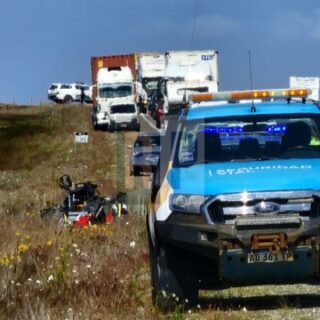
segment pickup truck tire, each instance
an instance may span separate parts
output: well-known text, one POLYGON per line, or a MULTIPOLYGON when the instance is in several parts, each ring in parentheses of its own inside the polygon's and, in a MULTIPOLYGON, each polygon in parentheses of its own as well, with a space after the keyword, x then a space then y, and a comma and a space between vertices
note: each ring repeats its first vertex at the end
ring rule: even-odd
POLYGON ((148 231, 149 255, 150 259, 152 294, 152 301, 154 305, 164 312, 170 311, 174 310, 177 305, 181 305, 194 306, 198 300, 198 283, 191 259, 186 260, 184 254, 180 254, 179 251, 173 248, 156 246, 152 243, 150 234, 148 231))
POLYGON ((137 124, 137 125, 135 129, 138 133, 140 130, 140 124, 137 124))
POLYGON ((65 102, 63 103, 72 103, 73 101, 73 100, 72 96, 68 95, 65 96, 63 101, 65 102))

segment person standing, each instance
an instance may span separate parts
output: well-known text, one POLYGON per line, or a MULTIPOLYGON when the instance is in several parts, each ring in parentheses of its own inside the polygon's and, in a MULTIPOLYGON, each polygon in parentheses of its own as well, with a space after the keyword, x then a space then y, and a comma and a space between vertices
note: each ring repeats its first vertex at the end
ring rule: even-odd
POLYGON ((84 90, 85 92, 85 88, 82 84, 80 87, 81 95, 80 96, 81 104, 83 104, 85 100, 85 94, 84 90))

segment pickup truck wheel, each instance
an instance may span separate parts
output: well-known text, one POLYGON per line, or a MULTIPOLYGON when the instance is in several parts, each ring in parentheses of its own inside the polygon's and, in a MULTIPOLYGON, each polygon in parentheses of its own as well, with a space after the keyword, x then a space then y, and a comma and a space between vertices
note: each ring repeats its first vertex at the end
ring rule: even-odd
POLYGON ((150 263, 152 291, 152 300, 154 305, 164 312, 173 310, 178 305, 183 305, 192 306, 196 304, 198 299, 198 286, 196 274, 192 267, 192 260, 187 261, 183 259, 183 255, 177 254, 177 250, 170 248, 160 247, 162 248, 154 248, 149 238, 150 263))
POLYGON ((65 103, 72 103, 73 101, 73 100, 72 96, 68 95, 66 97, 65 95, 64 102, 65 103))

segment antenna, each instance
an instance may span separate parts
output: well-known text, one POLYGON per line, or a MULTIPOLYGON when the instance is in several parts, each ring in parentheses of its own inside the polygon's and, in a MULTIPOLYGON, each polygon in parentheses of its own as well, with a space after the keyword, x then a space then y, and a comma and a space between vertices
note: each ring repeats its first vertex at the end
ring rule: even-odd
MULTIPOLYGON (((252 70, 251 53, 251 52, 250 48, 248 52, 249 64, 249 68, 250 84, 250 88, 252 94, 253 92, 253 87, 252 70)), ((254 102, 253 95, 250 96, 252 96, 251 105, 251 111, 252 113, 256 112, 256 108, 254 104, 254 102)))
POLYGON ((190 50, 192 50, 193 46, 194 38, 195 34, 195 30, 197 18, 198 10, 199 0, 195 0, 194 14, 194 18, 193 25, 191 41, 190 46, 190 50))

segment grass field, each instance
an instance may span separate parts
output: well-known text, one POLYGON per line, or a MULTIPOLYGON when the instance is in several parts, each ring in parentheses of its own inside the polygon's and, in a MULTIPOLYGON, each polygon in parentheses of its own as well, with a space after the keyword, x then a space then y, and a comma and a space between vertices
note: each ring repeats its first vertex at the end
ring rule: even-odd
POLYGON ((198 307, 193 310, 176 310, 169 314, 162 314, 152 307, 147 248, 143 214, 139 215, 141 204, 132 207, 131 214, 127 220, 108 225, 100 225, 85 229, 71 229, 59 227, 56 221, 42 220, 39 215, 40 209, 62 203, 65 193, 58 186, 58 178, 64 174, 69 174, 75 182, 91 181, 97 184, 102 195, 113 195, 118 191, 134 191, 134 197, 145 192, 143 186, 147 185, 148 177, 140 177, 138 181, 128 176, 127 160, 128 146, 136 133, 118 133, 94 132, 91 127, 89 106, 42 106, 28 107, 4 106, 0 108, 0 215, 1 219, 0 246, 0 319, 294 319, 320 319, 320 292, 317 286, 302 285, 235 288, 214 293, 203 293, 198 307), (75 132, 89 132, 89 144, 76 145, 73 140, 75 132))

